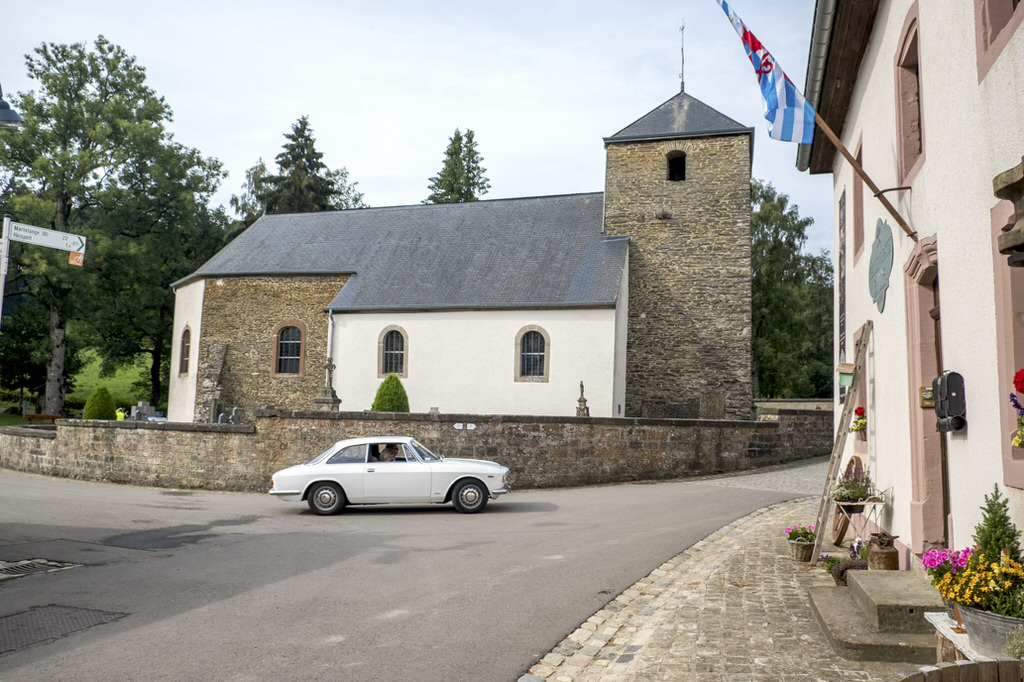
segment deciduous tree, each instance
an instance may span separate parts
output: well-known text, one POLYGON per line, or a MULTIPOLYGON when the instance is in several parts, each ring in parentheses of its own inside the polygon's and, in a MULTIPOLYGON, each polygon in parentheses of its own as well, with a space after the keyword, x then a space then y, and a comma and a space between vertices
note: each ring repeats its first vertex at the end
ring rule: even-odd
POLYGON ((814 257, 802 251, 807 238, 806 231, 814 220, 800 217, 797 206, 790 204, 787 195, 778 193, 770 183, 754 180, 752 184, 752 336, 755 375, 760 396, 774 398, 829 397, 832 391, 832 274, 831 261, 826 251, 814 257))
POLYGON ((15 106, 26 122, 16 134, 0 136, 0 166, 14 181, 7 204, 21 221, 88 237, 85 267, 69 267, 67 253, 36 246, 22 250, 16 278, 22 290, 47 309, 49 320, 49 352, 45 390, 45 413, 61 413, 68 384, 67 323, 75 318, 109 367, 149 354, 155 394, 160 392, 159 370, 169 350, 164 346, 170 334, 170 282, 197 267, 209 254, 198 248, 175 253, 195 235, 190 233, 196 220, 202 224, 206 203, 222 176, 219 163, 175 142, 165 126, 173 118, 169 106, 145 83, 145 70, 121 48, 99 36, 90 50, 83 44, 44 44, 25 58, 29 76, 38 83, 38 89, 15 97, 15 106), (189 254, 200 260, 188 262, 189 254))
MULTIPOLYGON (((0 164, 13 175, 21 190, 16 189, 11 204, 17 216, 30 223, 62 231, 84 233, 84 217, 100 205, 104 193, 121 182, 121 170, 128 161, 138 139, 160 134, 171 113, 164 101, 145 84, 145 70, 121 48, 99 36, 90 51, 82 44, 43 44, 25 59, 29 76, 40 88, 13 98, 13 105, 25 121, 18 134, 0 136, 0 164)), ((80 313, 83 300, 87 295, 84 269, 67 266, 67 253, 41 248, 24 250, 25 261, 21 264, 32 293, 49 311, 49 344, 44 411, 58 414, 63 407, 66 389, 66 332, 68 319, 80 313)))

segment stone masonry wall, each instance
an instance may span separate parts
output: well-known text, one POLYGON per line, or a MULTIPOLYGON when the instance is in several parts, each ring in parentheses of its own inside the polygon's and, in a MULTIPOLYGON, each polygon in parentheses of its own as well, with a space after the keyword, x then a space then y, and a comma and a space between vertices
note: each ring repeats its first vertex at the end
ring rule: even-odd
POLYGON ((210 396, 218 383, 223 387, 221 402, 223 411, 229 415, 236 406, 246 421, 252 421, 256 410, 264 406, 314 410, 313 400, 324 386, 327 345, 328 316, 323 310, 347 282, 347 276, 284 276, 219 278, 207 281, 203 307, 202 335, 198 359, 199 375, 196 408, 197 421, 215 421, 218 415, 210 415, 210 396), (274 338, 275 328, 284 321, 304 329, 304 353, 299 375, 273 376, 276 353, 274 338))
POLYGON ((750 222, 750 134, 703 138, 607 144, 605 228, 609 234, 630 236, 628 348, 626 366, 626 416, 749 419, 752 393, 750 222), (667 153, 680 150, 686 154, 686 179, 681 181, 667 180, 667 153))
POLYGON ((831 414, 781 409, 775 421, 744 421, 559 418, 371 413, 278 412, 261 411, 252 425, 59 420, 56 427, 0 427, 0 467, 55 476, 165 487, 264 492, 274 471, 309 459, 339 439, 378 434, 409 434, 444 456, 489 459, 509 466, 514 488, 559 487, 661 479, 743 470, 830 453, 831 447, 831 414), (817 429, 828 419, 828 432, 817 429))

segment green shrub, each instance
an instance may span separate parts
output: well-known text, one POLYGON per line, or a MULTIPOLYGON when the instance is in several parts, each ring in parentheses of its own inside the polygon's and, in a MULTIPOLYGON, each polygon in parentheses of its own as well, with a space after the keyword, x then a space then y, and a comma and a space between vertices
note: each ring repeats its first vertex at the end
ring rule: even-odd
POLYGON ((847 560, 842 555, 836 554, 823 553, 820 558, 824 563, 826 571, 830 573, 835 566, 845 560, 847 560))
POLYGON ((1024 657, 1024 625, 1013 631, 1008 637, 1005 652, 1008 656, 1019 659, 1024 657))
POLYGON ((392 373, 385 378, 377 392, 370 411, 377 412, 409 412, 409 403, 407 394, 397 375, 392 373))
POLYGON ((86 401, 83 413, 83 419, 105 419, 112 420, 116 418, 116 409, 112 396, 106 387, 102 385, 96 388, 90 395, 86 401))

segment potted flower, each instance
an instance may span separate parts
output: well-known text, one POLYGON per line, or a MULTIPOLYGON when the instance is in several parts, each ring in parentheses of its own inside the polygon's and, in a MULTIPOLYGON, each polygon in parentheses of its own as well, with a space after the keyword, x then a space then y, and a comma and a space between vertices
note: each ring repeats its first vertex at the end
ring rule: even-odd
POLYGON ((844 474, 833 487, 832 496, 836 503, 843 505, 847 513, 858 513, 863 511, 863 502, 869 499, 872 495, 872 482, 867 472, 855 470, 844 474))
POLYGON ((931 580, 931 584, 937 587, 940 581, 948 574, 955 576, 967 567, 968 561, 975 551, 975 547, 967 547, 961 550, 952 551, 946 548, 928 550, 922 557, 922 563, 931 580))
POLYGON ((866 409, 862 406, 858 406, 855 410, 854 415, 854 419, 848 431, 854 432, 859 440, 866 440, 866 426, 867 428, 866 409))
MULTIPOLYGON (((930 578, 932 586, 939 590, 939 585, 948 574, 952 576, 950 581, 955 580, 959 573, 965 570, 969 560, 975 551, 975 547, 967 547, 961 550, 952 551, 947 548, 929 550, 922 555, 922 564, 930 578)), ((955 609, 955 603, 944 600, 950 618, 958 619, 955 609)))
POLYGON ((987 656, 1002 656, 1009 635, 1024 624, 1024 567, 1004 553, 993 559, 979 551, 970 555, 963 569, 955 573, 951 571, 940 578, 937 587, 942 598, 948 604, 956 604, 966 628, 972 647, 987 656))
MULTIPOLYGON (((1018 400, 1015 393, 1010 393, 1010 401, 1017 413, 1017 420, 1016 427, 1011 436, 1011 443, 1013 447, 1024 448, 1024 408, 1018 400)), ((1024 394, 1024 367, 1016 372, 1013 378, 1013 382, 1016 392, 1024 394)))
POLYGON ((789 551, 791 558, 798 561, 809 562, 812 556, 815 539, 814 525, 801 526, 803 525, 795 525, 787 528, 785 532, 789 543, 789 551))
POLYGON ((987 656, 1002 656, 1010 635, 1024 624, 1024 567, 1021 563, 1019 532, 1009 517, 1008 502, 995 486, 993 494, 985 496, 982 521, 976 528, 972 537, 977 547, 964 558, 962 553, 957 559, 955 571, 951 554, 949 571, 944 571, 940 553, 934 557, 937 561, 936 572, 942 573, 935 585, 946 604, 955 604, 967 629, 972 648, 987 656))

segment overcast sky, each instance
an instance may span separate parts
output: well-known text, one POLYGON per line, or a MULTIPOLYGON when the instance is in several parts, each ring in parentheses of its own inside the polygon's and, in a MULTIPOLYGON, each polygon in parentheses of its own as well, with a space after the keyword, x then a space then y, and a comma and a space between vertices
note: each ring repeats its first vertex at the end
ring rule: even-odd
MULTIPOLYGON (((736 34, 715 0, 609 2, 605 0, 520 0, 514 4, 472 0, 383 0, 199 1, 38 0, 6 3, 0 41, 0 84, 6 94, 38 88, 26 75, 24 55, 43 43, 91 43, 101 34, 133 55, 146 70, 150 85, 175 112, 171 128, 177 140, 221 161, 229 174, 215 200, 223 204, 241 191, 245 171, 263 157, 270 167, 297 118, 306 114, 328 167, 345 167, 370 206, 416 204, 426 197, 428 178, 439 171, 449 138, 456 128, 474 130, 491 188, 486 199, 603 191, 605 154, 602 141, 679 93, 681 69, 687 92, 742 124, 755 128, 754 177, 769 180, 814 220, 806 249, 814 253, 832 246, 832 188, 830 175, 812 176, 795 170, 796 145, 768 139, 756 78, 736 34), (679 29, 685 21, 685 70, 679 29)), ((800 88, 804 83, 815 0, 735 0, 730 4, 800 88)))

